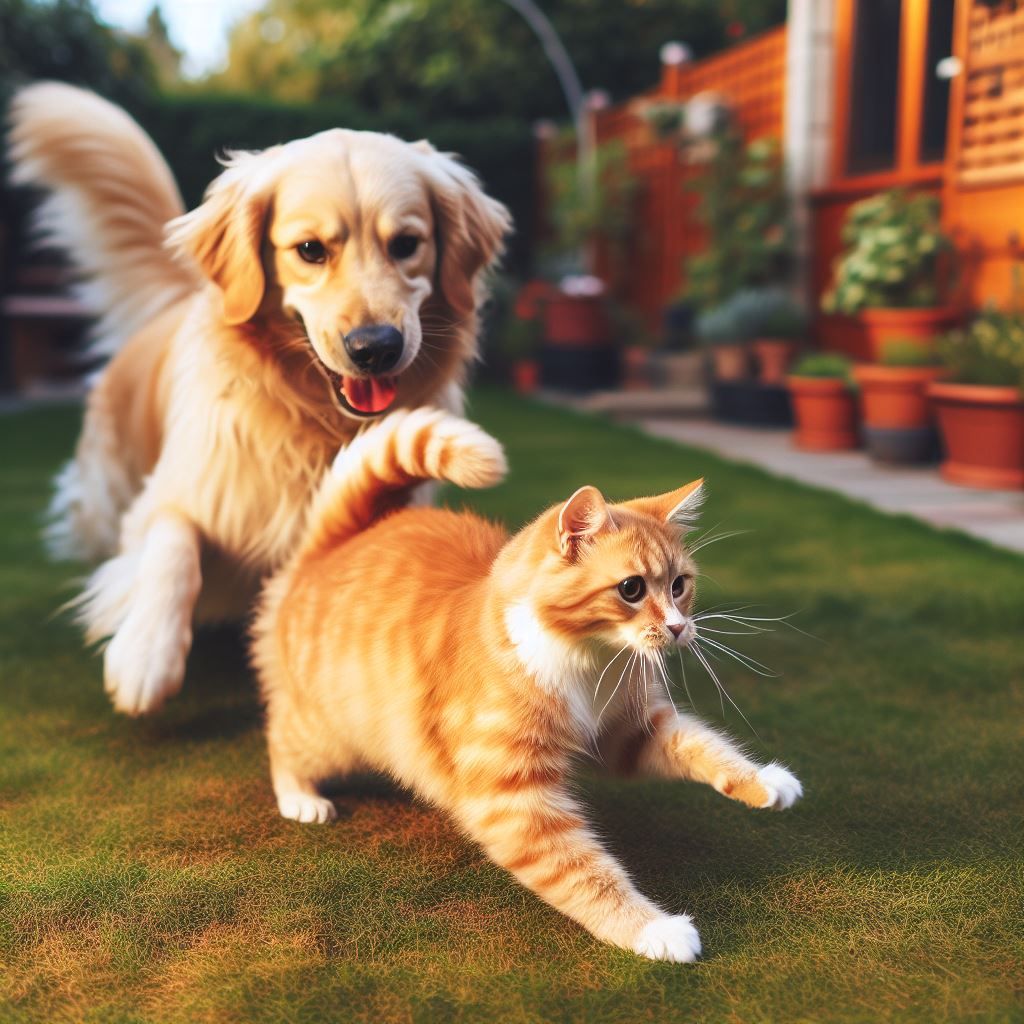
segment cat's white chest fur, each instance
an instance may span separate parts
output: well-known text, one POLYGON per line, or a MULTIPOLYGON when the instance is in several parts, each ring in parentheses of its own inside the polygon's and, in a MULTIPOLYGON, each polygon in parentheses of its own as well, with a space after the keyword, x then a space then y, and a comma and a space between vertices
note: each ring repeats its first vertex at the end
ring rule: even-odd
POLYGON ((545 692, 563 697, 578 727, 590 737, 597 733, 597 721, 591 693, 594 672, 593 663, 587 653, 579 651, 543 627, 529 602, 524 600, 509 607, 505 613, 505 627, 518 659, 523 667, 545 692))

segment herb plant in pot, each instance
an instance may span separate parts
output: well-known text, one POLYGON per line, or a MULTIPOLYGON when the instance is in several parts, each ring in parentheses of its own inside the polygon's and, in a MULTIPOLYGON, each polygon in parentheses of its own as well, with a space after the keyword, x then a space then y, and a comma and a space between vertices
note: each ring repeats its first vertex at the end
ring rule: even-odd
POLYGON ((929 386, 947 456, 940 469, 944 477, 952 482, 981 488, 1024 489, 1024 314, 987 309, 967 327, 949 333, 939 342, 939 355, 948 372, 946 380, 934 382, 929 386))
POLYGON ((743 336, 751 339, 751 345, 758 367, 758 377, 762 384, 780 386, 784 385, 787 371, 801 342, 807 338, 807 316, 801 305, 782 287, 773 286, 743 290, 732 299, 733 310, 743 336))
POLYGON ((914 342, 893 341, 884 345, 881 363, 857 365, 853 371, 861 396, 865 446, 872 457, 882 462, 904 463, 923 462, 934 458, 937 450, 937 437, 928 395, 928 385, 944 373, 937 356, 914 342))
POLYGON ((858 447, 857 416, 856 400, 851 378, 851 363, 845 356, 823 353, 807 355, 796 364, 787 378, 787 385, 790 391, 796 424, 795 442, 798 447, 815 451, 846 450, 858 447))
POLYGON ((822 311, 860 317, 872 361, 880 361, 884 344, 896 340, 909 341, 930 349, 938 335, 958 322, 960 312, 946 300, 951 288, 954 247, 940 226, 938 198, 925 194, 911 194, 902 189, 893 189, 857 202, 849 209, 841 234, 846 248, 835 264, 833 287, 822 298, 822 311))
POLYGON ((747 341, 742 332, 743 328, 736 315, 735 305, 731 300, 697 316, 694 326, 694 333, 697 339, 710 355, 714 380, 720 381, 735 381, 747 378, 749 367, 749 351, 747 341))

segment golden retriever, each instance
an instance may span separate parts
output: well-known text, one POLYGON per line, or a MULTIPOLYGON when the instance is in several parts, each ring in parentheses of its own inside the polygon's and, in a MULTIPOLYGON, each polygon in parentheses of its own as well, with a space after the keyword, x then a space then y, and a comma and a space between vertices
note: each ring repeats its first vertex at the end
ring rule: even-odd
POLYGON ((257 152, 233 154, 198 208, 185 215, 172 175, 150 139, 126 113, 91 93, 62 84, 40 83, 25 88, 13 99, 11 141, 15 181, 52 190, 39 212, 44 232, 71 252, 101 314, 95 344, 112 357, 92 387, 76 455, 58 477, 48 538, 54 555, 100 562, 77 606, 90 643, 109 637, 104 656, 105 685, 117 710, 136 715, 156 709, 180 688, 195 621, 237 616, 246 610, 262 578, 289 554, 302 528, 309 499, 333 456, 371 419, 391 408, 429 404, 459 411, 464 372, 476 353, 477 315, 484 272, 497 258, 510 223, 506 208, 485 195, 469 170, 424 142, 410 144, 387 135, 338 129, 257 152))

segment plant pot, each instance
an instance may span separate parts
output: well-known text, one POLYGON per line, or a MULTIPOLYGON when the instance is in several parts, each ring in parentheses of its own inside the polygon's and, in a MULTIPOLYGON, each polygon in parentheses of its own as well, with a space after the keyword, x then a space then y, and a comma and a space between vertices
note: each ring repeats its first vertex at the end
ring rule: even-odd
POLYGON ((633 391, 646 390, 652 388, 652 354, 649 348, 639 345, 625 345, 622 351, 623 383, 624 389, 633 391))
POLYGON ((856 410, 856 400, 845 381, 831 378, 796 377, 791 375, 785 379, 791 396, 796 424, 795 442, 798 447, 808 450, 821 451, 855 449, 858 445, 856 410))
POLYGON ((784 385, 788 369, 798 348, 795 342, 780 339, 764 338, 753 341, 753 350, 759 366, 758 378, 764 385, 784 385))
POLYGON ((934 307, 930 308, 879 308, 863 310, 860 314, 860 320, 863 327, 871 359, 876 362, 882 359, 886 345, 892 341, 897 341, 918 344, 923 349, 931 351, 937 336, 957 324, 961 318, 961 312, 955 307, 934 307))
POLYGON ((933 382, 928 389, 936 410, 947 456, 941 467, 942 476, 953 483, 974 487, 997 489, 1024 489, 1024 395, 1016 388, 933 382))
POLYGON ((928 385, 940 376, 942 369, 935 367, 894 367, 878 365, 862 365, 854 368, 854 376, 860 388, 865 445, 870 455, 879 461, 901 463, 929 461, 936 456, 937 440, 928 393, 928 385))
POLYGON ((603 296, 589 296, 569 295, 556 290, 546 301, 543 307, 544 338, 548 344, 563 346, 598 346, 612 344, 611 324, 606 301, 603 296))
POLYGON ((737 343, 713 345, 710 349, 714 376, 716 380, 724 381, 744 379, 748 373, 748 351, 745 345, 737 343))
POLYGON ((516 391, 523 394, 528 394, 536 391, 539 383, 539 362, 534 359, 519 359, 512 363, 512 370, 513 384, 516 391))

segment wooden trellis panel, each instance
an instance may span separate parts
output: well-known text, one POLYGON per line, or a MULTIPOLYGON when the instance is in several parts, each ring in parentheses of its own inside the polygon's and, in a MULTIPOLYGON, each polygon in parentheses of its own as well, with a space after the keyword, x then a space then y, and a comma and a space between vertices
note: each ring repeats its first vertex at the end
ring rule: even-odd
POLYGON ((956 171, 959 183, 965 185, 990 185, 1024 179, 1024 6, 1010 1, 994 8, 975 1, 968 16, 962 122, 956 171))

